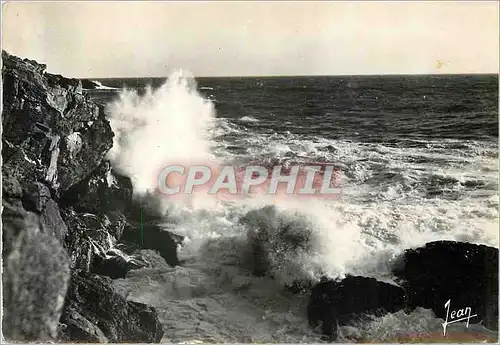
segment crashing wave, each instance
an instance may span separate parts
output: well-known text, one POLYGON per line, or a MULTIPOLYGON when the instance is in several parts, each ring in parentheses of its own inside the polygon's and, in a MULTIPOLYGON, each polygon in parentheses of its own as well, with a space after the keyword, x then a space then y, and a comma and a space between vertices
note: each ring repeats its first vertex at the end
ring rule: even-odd
POLYGON ((250 116, 244 116, 239 119, 239 121, 244 122, 260 122, 259 120, 250 116))

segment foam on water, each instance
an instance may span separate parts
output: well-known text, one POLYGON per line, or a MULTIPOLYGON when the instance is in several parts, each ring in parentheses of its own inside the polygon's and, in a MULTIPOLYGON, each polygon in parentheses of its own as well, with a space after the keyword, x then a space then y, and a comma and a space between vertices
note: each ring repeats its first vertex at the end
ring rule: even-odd
MULTIPOLYGON (((137 193, 155 189, 155 174, 169 161, 211 159, 237 165, 247 162, 269 164, 280 162, 332 162, 340 166, 343 195, 340 200, 302 199, 264 195, 232 201, 223 201, 198 195, 184 202, 161 199, 168 213, 164 228, 187 237, 178 255, 184 264, 174 269, 144 269, 132 272, 130 277, 115 282, 118 289, 130 299, 156 306, 165 327, 165 341, 181 342, 204 341, 231 342, 319 342, 319 335, 309 329, 306 316, 307 296, 288 293, 283 287, 297 279, 314 279, 322 275, 340 277, 348 273, 371 276, 390 281, 390 269, 394 259, 402 250, 440 239, 464 240, 498 246, 498 195, 496 191, 498 170, 491 155, 492 148, 476 142, 426 141, 426 148, 419 143, 408 143, 408 147, 304 136, 288 133, 255 133, 244 126, 256 121, 243 118, 236 122, 223 118, 216 119, 213 104, 197 93, 193 80, 177 72, 156 90, 149 89, 142 96, 133 91, 123 91, 118 100, 107 107, 116 141, 109 155, 115 167, 132 178, 137 193), (259 277, 252 276, 252 232, 257 228, 265 228, 270 234, 261 250, 268 255, 269 274, 259 277), (306 247, 285 246, 274 234, 287 228, 308 238, 306 247), (476 195, 479 188, 486 195, 476 195)), ((408 315, 401 313, 377 319, 370 323, 343 328, 344 340, 369 336, 380 341, 402 336, 394 330, 406 330, 407 334, 434 332, 439 321, 423 309, 408 315)))
POLYGON ((239 121, 246 122, 259 122, 259 120, 253 117, 249 116, 245 116, 241 118, 240 117, 239 121))

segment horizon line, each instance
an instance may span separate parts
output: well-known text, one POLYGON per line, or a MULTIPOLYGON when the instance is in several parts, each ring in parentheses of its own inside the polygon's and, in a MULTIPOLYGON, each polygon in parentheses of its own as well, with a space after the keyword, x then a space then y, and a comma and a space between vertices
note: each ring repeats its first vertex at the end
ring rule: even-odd
MULTIPOLYGON (((211 76, 205 75, 197 76, 193 76, 195 79, 200 78, 286 78, 309 77, 366 77, 401 76, 499 76, 500 72, 471 72, 467 73, 387 73, 377 74, 373 73, 349 74, 304 74, 270 75, 223 75, 211 76)), ((145 79, 149 78, 156 79, 164 79, 169 77, 169 75, 164 76, 124 76, 102 77, 71 77, 69 78, 80 79, 94 80, 105 79, 145 79)))

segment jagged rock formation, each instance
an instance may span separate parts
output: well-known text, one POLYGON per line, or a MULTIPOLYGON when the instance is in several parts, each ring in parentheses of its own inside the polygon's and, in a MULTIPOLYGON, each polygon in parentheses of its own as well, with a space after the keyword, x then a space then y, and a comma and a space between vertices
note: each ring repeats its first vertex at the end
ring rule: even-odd
MULTIPOLYGON (((91 273, 94 268, 101 274, 114 276, 113 268, 96 269, 107 260, 126 259, 124 271, 148 265, 147 259, 134 261, 134 265, 129 264, 130 258, 116 249, 125 232, 134 242, 139 252, 144 241, 138 241, 139 225, 137 218, 141 205, 132 199, 132 186, 129 179, 114 172, 104 157, 112 145, 113 133, 102 108, 88 98, 82 91, 81 81, 47 73, 46 66, 27 59, 23 60, 2 51, 3 98, 2 205, 4 274, 3 278, 4 334, 8 340, 31 341, 40 340, 142 342, 159 342, 163 333, 154 309, 125 300, 114 291, 108 279, 91 273)), ((177 264, 176 248, 178 239, 156 227, 152 231, 164 241, 153 245, 171 265, 177 264)), ((146 209, 146 219, 158 219, 158 215, 146 209)))
POLYGON ((394 275, 400 279, 400 284, 406 289, 412 307, 419 306, 425 308, 432 309, 436 316, 444 319, 446 315, 445 303, 450 299, 452 310, 470 307, 478 317, 470 319, 470 323, 482 322, 485 327, 494 330, 498 329, 498 249, 482 245, 449 241, 428 242, 424 247, 406 250, 402 258, 401 265, 393 269, 394 275))
POLYGON ((99 165, 105 154, 112 146, 113 133, 101 107, 89 100, 82 92, 81 82, 74 79, 67 79, 60 76, 44 73, 45 66, 32 61, 22 60, 2 52, 3 64, 2 72, 3 82, 3 156, 4 170, 8 170, 22 183, 33 181, 43 182, 53 189, 62 192, 89 175, 94 168, 99 165))

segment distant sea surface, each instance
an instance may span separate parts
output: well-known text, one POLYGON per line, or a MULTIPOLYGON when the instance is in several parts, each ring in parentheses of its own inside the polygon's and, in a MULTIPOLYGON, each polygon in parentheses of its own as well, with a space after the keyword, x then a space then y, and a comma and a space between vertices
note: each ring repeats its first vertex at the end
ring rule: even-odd
MULTIPOLYGON (((433 76, 360 76, 233 78, 196 78, 199 96, 214 103, 215 111, 215 127, 210 135, 213 154, 227 162, 238 164, 257 162, 268 164, 284 163, 331 162, 341 169, 342 199, 334 201, 312 201, 311 205, 302 204, 300 211, 318 221, 318 236, 325 247, 313 260, 301 258, 298 266, 309 272, 312 261, 333 277, 349 273, 390 279, 386 265, 389 259, 406 248, 418 246, 432 240, 451 239, 498 246, 498 75, 437 75, 433 76)), ((237 219, 251 210, 251 206, 233 204, 202 211, 194 210, 177 215, 182 221, 170 226, 170 230, 187 236, 191 242, 179 252, 189 263, 176 271, 142 275, 117 281, 117 286, 129 293, 132 299, 156 306, 167 331, 164 341, 275 342, 315 342, 320 338, 308 328, 305 310, 307 298, 285 295, 279 284, 250 276, 238 259, 240 243, 245 241, 245 231, 237 219)), ((387 316, 356 328, 363 336, 377 341, 392 340, 403 331, 409 334, 440 332, 441 324, 429 311, 421 310, 409 315, 387 316)), ((87 92, 98 102, 105 104, 116 100, 122 87, 142 92, 147 85, 159 88, 165 78, 128 78, 124 79, 99 79, 101 87, 87 92)))

